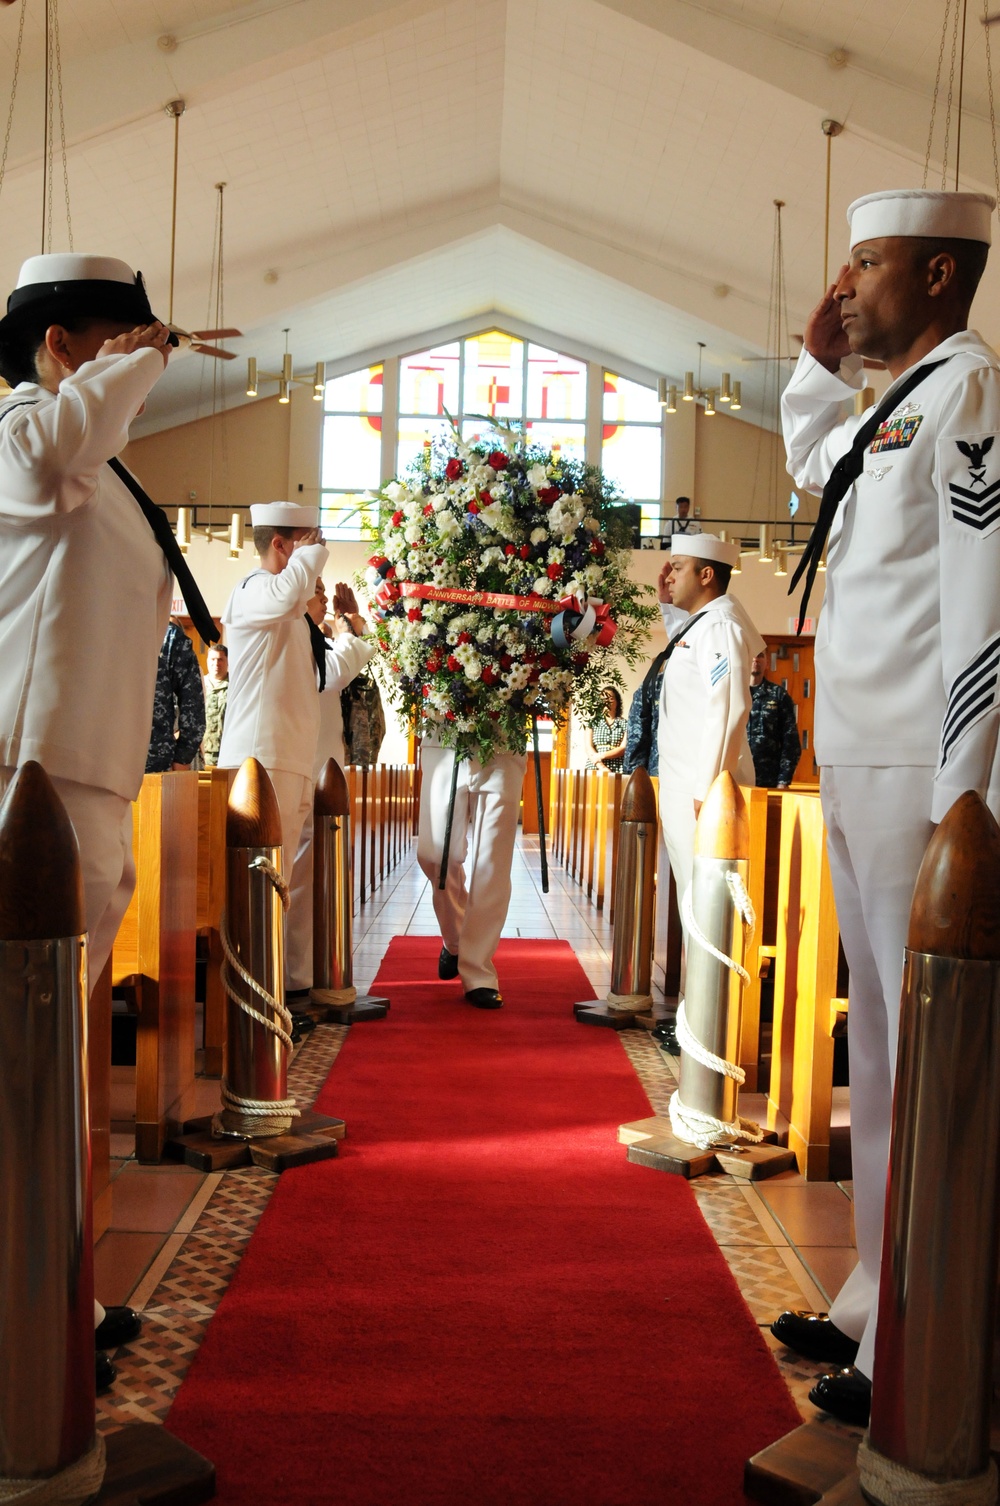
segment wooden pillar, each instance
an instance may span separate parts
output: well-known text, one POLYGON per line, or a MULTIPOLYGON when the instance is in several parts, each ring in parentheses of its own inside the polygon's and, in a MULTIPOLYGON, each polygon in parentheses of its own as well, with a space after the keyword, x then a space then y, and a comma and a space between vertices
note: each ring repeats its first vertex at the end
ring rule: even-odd
POLYGON ((95 1243, 110 1225, 112 1208, 112 1185, 110 1175, 111 1057, 111 982, 112 964, 110 958, 90 995, 88 1010, 88 1079, 92 1174, 93 1235, 95 1243))

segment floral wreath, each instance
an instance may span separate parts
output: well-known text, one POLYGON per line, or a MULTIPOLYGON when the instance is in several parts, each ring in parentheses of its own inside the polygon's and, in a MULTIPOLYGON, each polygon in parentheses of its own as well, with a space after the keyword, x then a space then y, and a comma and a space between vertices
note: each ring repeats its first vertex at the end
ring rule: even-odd
POLYGON ((572 705, 591 720, 603 710, 602 687, 624 688, 618 662, 638 663, 655 609, 642 601, 651 590, 630 580, 630 532, 617 490, 596 468, 527 445, 518 431, 495 423, 497 447, 463 442, 457 431, 414 466, 408 478, 389 482, 380 490, 380 537, 365 578, 373 600, 380 649, 375 670, 396 693, 404 723, 435 733, 442 745, 485 763, 498 751, 523 752, 532 718, 546 717, 563 724, 572 705))

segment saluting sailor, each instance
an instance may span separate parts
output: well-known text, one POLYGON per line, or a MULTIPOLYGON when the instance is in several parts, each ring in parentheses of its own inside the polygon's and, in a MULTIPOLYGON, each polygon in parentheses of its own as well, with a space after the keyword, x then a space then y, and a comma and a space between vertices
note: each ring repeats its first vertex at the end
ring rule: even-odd
POLYGON ((732 568, 739 556, 739 546, 708 534, 672 537, 670 572, 662 571, 659 594, 669 640, 662 681, 658 741, 661 822, 679 899, 688 890, 692 876, 696 817, 714 779, 725 770, 740 783, 753 785, 755 776, 746 732, 751 702, 750 675, 753 658, 765 645, 741 603, 727 594, 732 568))
MULTIPOLYGON (((79 844, 88 940, 89 985, 92 991, 104 969, 135 884, 130 804, 139 794, 146 762, 159 652, 167 625, 175 573, 194 623, 207 643, 219 637, 165 517, 116 457, 128 442, 129 428, 165 367, 173 335, 153 316, 141 277, 116 258, 70 253, 34 256, 24 263, 0 326, 0 373, 13 389, 0 403, 0 795, 25 761, 38 760, 52 780, 72 822, 79 844)), ((116 1347, 139 1333, 139 1319, 130 1309, 114 1308, 96 1331, 99 1348, 116 1347)), ((107 1389, 116 1372, 102 1352, 97 1363, 98 1389, 107 1389)))
POLYGON ((851 257, 807 323, 803 353, 782 402, 789 471, 797 484, 825 496, 807 555, 813 570, 831 519, 825 601, 817 630, 815 743, 839 924, 850 972, 850 1061, 854 1211, 859 1263, 826 1317, 783 1313, 773 1331, 799 1352, 846 1367, 820 1380, 811 1399, 844 1420, 863 1422, 869 1406, 903 953, 915 880, 932 828, 964 790, 975 789, 1000 814, 1000 442, 1000 360, 968 324, 969 308, 987 259, 993 199, 980 194, 906 190, 867 195, 849 206, 851 257), (862 384, 861 357, 884 361, 893 381, 875 413, 842 420, 843 405, 862 384))

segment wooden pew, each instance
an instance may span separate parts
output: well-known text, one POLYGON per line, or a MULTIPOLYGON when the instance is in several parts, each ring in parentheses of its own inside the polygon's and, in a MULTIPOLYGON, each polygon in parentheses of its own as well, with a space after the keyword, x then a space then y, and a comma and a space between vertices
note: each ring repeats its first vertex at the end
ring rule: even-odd
POLYGON ((194 975, 197 878, 198 774, 182 771, 145 776, 138 801, 133 806, 133 845, 137 876, 136 888, 121 926, 112 957, 112 984, 126 988, 133 996, 137 1013, 136 1074, 136 1156, 139 1161, 159 1161, 165 1138, 194 1113, 195 1041, 194 975))
POLYGON ((839 938, 819 791, 795 791, 781 793, 780 856, 775 954, 774 1018, 770 1083, 768 1093, 768 1127, 778 1129, 783 1119, 788 1122, 788 1147, 795 1152, 799 1170, 809 1180, 826 1180, 829 1174, 834 1032, 847 1010, 847 1000, 837 997, 839 938))
POLYGON ((197 890, 196 932, 207 940, 207 960, 203 1035, 205 1075, 219 1077, 223 1073, 226 1035, 226 997, 221 978, 223 956, 220 935, 221 917, 225 902, 226 866, 226 814, 229 793, 235 770, 214 768, 198 771, 197 890))

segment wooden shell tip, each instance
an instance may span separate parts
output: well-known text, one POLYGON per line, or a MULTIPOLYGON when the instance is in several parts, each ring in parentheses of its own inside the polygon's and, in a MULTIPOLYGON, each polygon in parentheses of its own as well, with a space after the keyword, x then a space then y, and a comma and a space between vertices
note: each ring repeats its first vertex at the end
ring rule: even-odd
POLYGON ((254 757, 245 759, 235 778, 229 796, 226 827, 226 847, 279 847, 282 842, 280 811, 272 783, 264 767, 254 757))
POLYGON ((916 882, 906 945, 911 951, 958 959, 1000 961, 1000 827, 981 797, 971 790, 959 796, 930 839, 916 882))
POLYGON ((715 779, 703 803, 698 819, 695 834, 694 852, 698 855, 733 860, 745 860, 749 858, 749 820, 745 800, 739 787, 731 774, 725 770, 715 779))
POLYGON ((86 925, 78 843, 70 818, 51 780, 39 763, 30 760, 18 769, 0 806, 0 940, 27 941, 56 939, 83 935, 86 925))
POLYGON ((657 812, 656 797, 650 777, 645 768, 639 767, 631 775, 626 784, 622 797, 620 818, 622 822, 649 823, 655 824, 657 820, 657 812))
POLYGON ((329 758, 323 768, 316 786, 314 798, 314 812, 316 816, 341 817, 350 813, 350 795, 345 775, 339 764, 333 758, 329 758))

